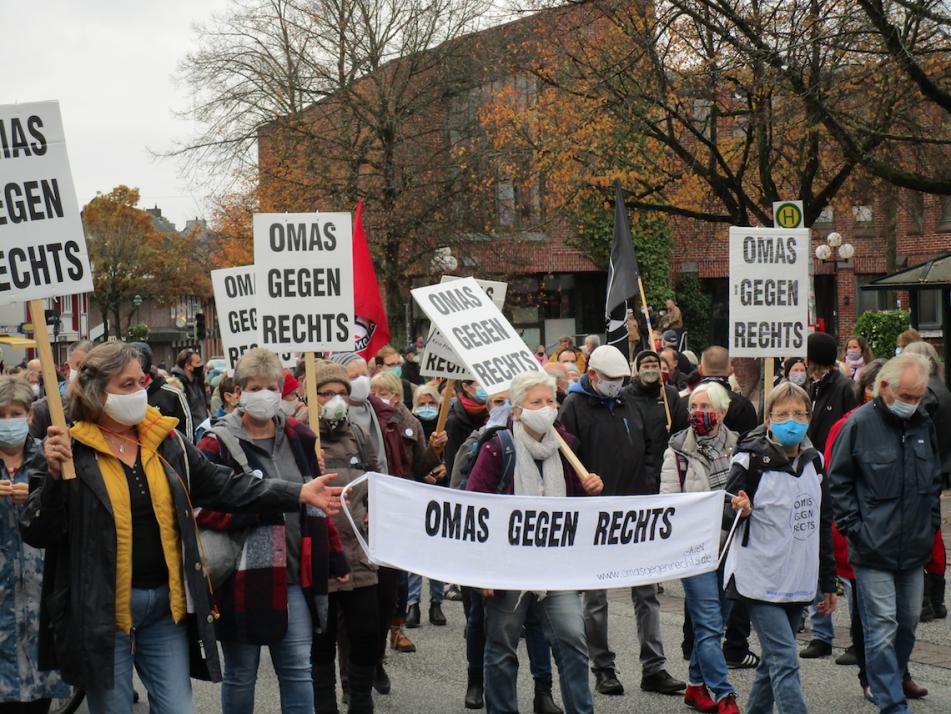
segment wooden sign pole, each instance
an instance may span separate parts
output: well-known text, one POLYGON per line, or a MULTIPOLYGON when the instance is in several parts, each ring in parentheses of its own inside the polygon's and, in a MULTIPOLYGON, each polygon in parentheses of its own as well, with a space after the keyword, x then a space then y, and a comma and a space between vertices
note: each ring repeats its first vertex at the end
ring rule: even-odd
POLYGON ((306 390, 309 426, 316 436, 315 448, 318 456, 320 455, 321 445, 319 423, 319 406, 317 394, 316 375, 316 362, 314 352, 307 352, 305 355, 305 368, 306 390))
POLYGON ((769 357, 764 359, 764 384, 763 395, 764 399, 768 397, 774 385, 775 373, 775 361, 773 357, 769 357))
MULTIPOLYGON (((649 345, 650 350, 654 350, 654 333, 651 325, 648 305, 642 279, 638 274, 638 283, 642 306, 643 313, 645 317, 646 325, 648 333, 649 345)), ((661 393, 663 400, 665 411, 667 431, 670 433, 672 426, 672 420, 671 413, 664 382, 661 379, 661 393)))
POLYGON ((560 434, 555 433, 559 443, 561 453, 577 473, 582 482, 586 481, 591 475, 560 434))
MULTIPOLYGON (((455 380, 449 378, 445 384, 440 405, 440 407, 434 434, 443 432, 447 423, 451 401, 455 391, 455 380)), ((444 447, 433 447, 437 454, 441 456, 444 447)))
MULTIPOLYGON (((52 424, 58 427, 67 427, 61 395, 45 316, 45 302, 41 299, 29 300, 29 308, 34 329, 34 335, 42 367, 43 378, 52 424)), ((72 459, 62 464, 62 479, 75 479, 75 469, 72 459)))

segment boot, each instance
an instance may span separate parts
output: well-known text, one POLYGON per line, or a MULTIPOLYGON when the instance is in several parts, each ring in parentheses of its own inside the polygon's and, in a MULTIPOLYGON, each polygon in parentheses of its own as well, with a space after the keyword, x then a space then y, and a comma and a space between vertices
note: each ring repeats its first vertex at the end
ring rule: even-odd
POLYGON ((420 608, 418 603, 409 605, 406 621, 406 627, 409 629, 419 628, 420 624, 420 608))
POLYGON ((945 592, 946 582, 943 574, 927 574, 926 577, 931 581, 930 596, 935 619, 945 619, 947 616, 947 608, 945 604, 945 592))
POLYGON ((382 661, 377 663, 375 670, 375 674, 373 683, 373 687, 380 695, 386 695, 390 693, 391 689, 391 682, 382 661))
POLYGON ((464 704, 466 709, 480 709, 484 708, 484 682, 482 670, 474 671, 469 669, 468 676, 468 681, 464 704))
POLYGON ((348 714, 371 714, 374 710, 372 695, 372 687, 377 668, 373 665, 367 666, 351 662, 349 668, 349 677, 350 699, 348 710, 348 714))
POLYGON ((338 714, 336 695, 335 664, 320 664, 314 663, 312 667, 312 673, 315 707, 315 714, 338 714))
POLYGON ((392 648, 400 652, 411 653, 416 651, 416 646, 406 635, 403 629, 404 619, 393 619, 390 628, 390 644, 392 648))
POLYGON ((563 710, 555 704, 552 695, 552 677, 549 675, 534 679, 535 690, 533 706, 533 711, 537 714, 564 714, 563 710))
POLYGON ((924 576, 922 606, 919 621, 922 623, 930 622, 935 619, 935 614, 932 603, 931 582, 931 575, 926 572, 924 576))

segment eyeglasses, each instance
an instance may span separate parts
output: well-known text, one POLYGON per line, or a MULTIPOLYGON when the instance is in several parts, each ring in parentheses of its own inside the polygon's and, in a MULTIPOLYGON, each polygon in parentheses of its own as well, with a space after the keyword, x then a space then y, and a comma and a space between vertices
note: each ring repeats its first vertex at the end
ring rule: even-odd
POLYGON ((775 421, 786 421, 790 419, 803 420, 808 419, 809 413, 805 411, 795 411, 793 412, 780 412, 771 414, 771 419, 775 421))
POLYGON ((323 391, 317 392, 318 397, 325 399, 329 399, 335 396, 346 396, 347 392, 345 390, 341 391, 335 391, 327 390, 323 391))

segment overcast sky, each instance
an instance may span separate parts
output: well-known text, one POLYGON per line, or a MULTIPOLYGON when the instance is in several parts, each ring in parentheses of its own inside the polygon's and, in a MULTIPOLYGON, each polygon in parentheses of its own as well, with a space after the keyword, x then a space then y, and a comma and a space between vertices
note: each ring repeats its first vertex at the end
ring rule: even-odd
POLYGON ((165 150, 194 133, 193 125, 175 117, 173 111, 186 107, 186 91, 172 80, 177 64, 193 40, 192 25, 226 8, 229 0, 167 0, 144 2, 137 0, 32 0, 28 3, 0 0, 0 25, 6 29, 0 48, 0 67, 4 68, 0 89, 0 104, 46 100, 60 101, 70 162, 80 207, 99 191, 107 192, 120 183, 141 188, 141 207, 161 206, 164 214, 181 229, 186 218, 205 217, 207 206, 202 191, 180 176, 179 166, 173 161, 152 159, 148 149, 165 150))

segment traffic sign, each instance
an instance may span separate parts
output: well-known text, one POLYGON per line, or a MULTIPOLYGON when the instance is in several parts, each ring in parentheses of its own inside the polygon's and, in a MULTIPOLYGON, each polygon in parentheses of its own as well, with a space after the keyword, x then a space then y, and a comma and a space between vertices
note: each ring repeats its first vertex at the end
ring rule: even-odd
POLYGON ((772 203, 774 225, 776 228, 793 229, 804 227, 804 206, 803 201, 781 201, 772 203))

